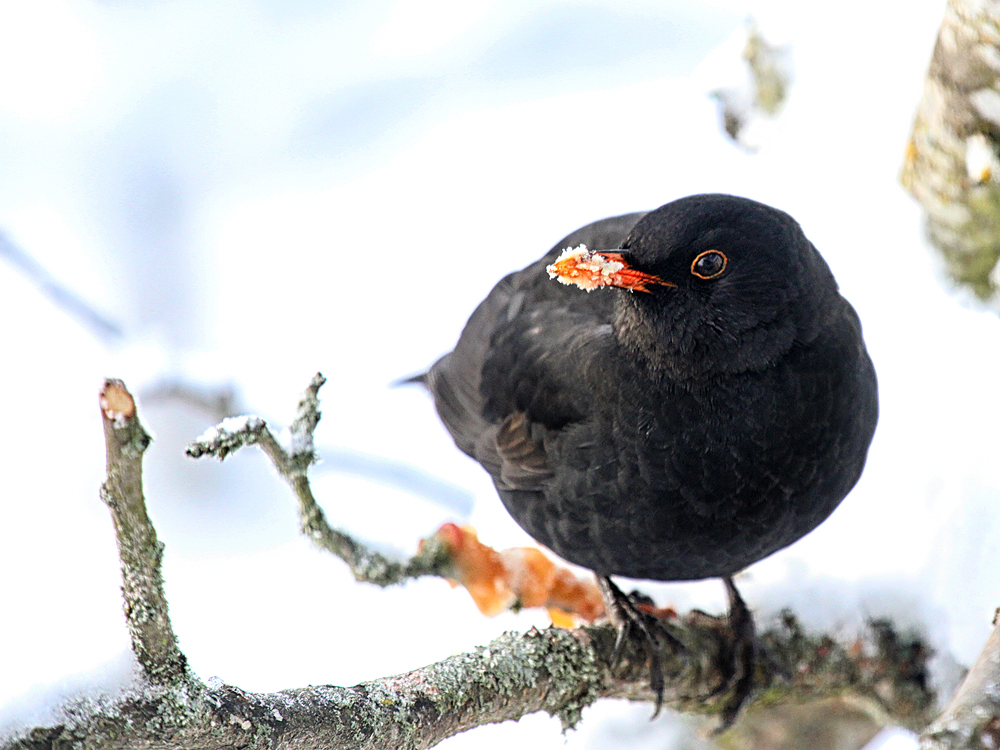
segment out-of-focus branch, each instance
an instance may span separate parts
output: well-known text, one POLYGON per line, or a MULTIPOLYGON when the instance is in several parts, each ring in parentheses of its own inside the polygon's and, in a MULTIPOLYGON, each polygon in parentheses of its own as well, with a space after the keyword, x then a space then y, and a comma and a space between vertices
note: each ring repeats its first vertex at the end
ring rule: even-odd
POLYGON ((972 0, 948 0, 902 167, 901 182, 923 207, 931 241, 944 258, 948 274, 960 286, 972 291, 978 298, 1000 308, 1000 122, 1000 3, 972 0))
POLYGON ((186 659, 179 649, 171 626, 161 573, 163 548, 146 512, 142 481, 142 456, 150 441, 137 416, 134 399, 121 380, 106 380, 100 394, 100 404, 105 436, 107 459, 107 478, 101 489, 101 496, 110 510, 114 525, 122 570, 124 609, 133 649, 149 680, 155 684, 174 685, 187 678, 186 659))
POLYGON ((22 273, 46 296, 54 303, 82 323, 92 332, 104 341, 116 341, 122 338, 122 331, 119 326, 100 314, 80 297, 58 281, 33 258, 16 245, 0 231, 0 256, 6 257, 14 267, 22 273))
POLYGON ((139 395, 144 404, 175 402, 184 404, 208 415, 213 421, 218 422, 245 411, 241 406, 235 388, 229 384, 216 387, 207 387, 191 383, 181 379, 165 379, 143 390, 139 395))
POLYGON ((922 750, 981 750, 1000 747, 1000 609, 994 621, 994 628, 980 656, 941 715, 924 731, 920 738, 922 750))
MULTIPOLYGON (((708 94, 718 102, 722 127, 725 132, 738 146, 751 153, 756 152, 760 145, 759 141, 761 124, 778 116, 787 98, 792 79, 789 47, 772 44, 766 40, 757 24, 751 18, 741 33, 743 38, 740 56, 745 80, 711 90, 708 94)), ((722 48, 731 52, 729 42, 722 48)))

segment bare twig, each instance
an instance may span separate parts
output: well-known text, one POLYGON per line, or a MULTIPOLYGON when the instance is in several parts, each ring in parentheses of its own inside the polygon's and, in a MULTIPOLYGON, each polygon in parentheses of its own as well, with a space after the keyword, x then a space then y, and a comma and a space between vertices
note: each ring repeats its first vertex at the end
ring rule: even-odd
POLYGON ((1000 609, 994 622, 995 627, 978 659, 943 712, 921 735, 921 750, 977 750, 1000 747, 1000 609))
POLYGON ((171 626, 161 574, 163 548, 147 515, 142 485, 142 455, 151 441, 137 418, 134 400, 121 380, 107 380, 99 394, 107 451, 107 478, 101 489, 101 496, 111 511, 120 556, 123 585, 124 609, 134 651, 149 680, 155 684, 172 685, 187 677, 186 659, 179 649, 171 626))
POLYGON ((433 537, 408 561, 393 560, 338 529, 331 527, 312 493, 307 473, 309 467, 315 460, 313 433, 320 419, 318 390, 326 382, 322 374, 317 374, 300 399, 296 417, 290 428, 291 449, 287 451, 281 446, 264 421, 258 417, 241 417, 228 419, 208 431, 189 445, 186 452, 192 457, 213 456, 221 460, 231 452, 245 445, 257 444, 272 462, 281 477, 289 484, 297 498, 302 532, 316 545, 344 560, 357 580, 384 586, 396 584, 422 575, 439 575, 447 577, 450 570, 447 550, 433 537))

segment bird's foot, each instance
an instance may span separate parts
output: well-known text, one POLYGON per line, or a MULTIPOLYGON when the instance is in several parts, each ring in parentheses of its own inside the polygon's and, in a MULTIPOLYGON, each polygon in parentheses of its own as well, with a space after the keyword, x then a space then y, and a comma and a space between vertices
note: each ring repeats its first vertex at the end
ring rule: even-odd
POLYGON ((679 649, 684 647, 677 638, 664 628, 660 619, 648 611, 637 592, 630 595, 624 594, 607 576, 598 576, 598 580, 608 611, 616 624, 617 634, 612 657, 612 667, 616 667, 621 658, 626 640, 637 632, 644 639, 649 660, 650 678, 650 686, 655 696, 655 707, 652 719, 657 716, 662 706, 665 685, 661 652, 661 639, 675 648, 679 649))
POLYGON ((732 726, 741 710, 753 693, 758 659, 758 643, 752 615, 735 586, 731 577, 723 578, 729 602, 729 609, 727 627, 733 636, 724 655, 724 663, 727 667, 722 683, 711 692, 709 697, 716 697, 729 693, 728 697, 723 705, 719 725, 713 730, 714 734, 722 733, 732 726))

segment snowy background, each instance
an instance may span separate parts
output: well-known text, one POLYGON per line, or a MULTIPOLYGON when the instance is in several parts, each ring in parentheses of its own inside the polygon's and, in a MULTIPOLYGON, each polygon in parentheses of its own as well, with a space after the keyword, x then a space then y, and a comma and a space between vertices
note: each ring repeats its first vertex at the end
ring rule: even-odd
MULTIPOLYGON (((364 2, 201 0, 145 3, 0 0, 0 232, 124 331, 102 338, 54 305, 12 263, 0 262, 3 414, 0 549, 0 728, 42 719, 53 699, 92 681, 113 683, 130 669, 114 540, 107 510, 97 497, 105 460, 96 394, 104 376, 122 377, 137 394, 170 377, 212 387, 234 384, 245 407, 281 426, 316 370, 328 376, 318 440, 328 453, 314 486, 332 521, 404 552, 446 520, 471 521, 494 547, 526 542, 503 511, 483 471, 454 448, 419 388, 389 388, 392 380, 421 370, 450 348, 475 305, 504 273, 527 264, 569 231, 598 218, 653 207, 687 194, 712 191, 745 195, 790 211, 825 256, 861 316, 880 380, 882 417, 863 480, 831 519, 806 539, 753 567, 743 578, 743 595, 762 616, 792 603, 812 626, 848 633, 867 617, 885 614, 928 626, 941 663, 975 659, 1000 599, 1000 461, 1000 319, 947 290, 922 234, 920 212, 898 185, 897 173, 944 2, 847 1, 835 8, 792 0, 364 2), (724 138, 710 90, 739 82, 739 36, 751 14, 771 41, 791 45, 795 79, 787 105, 751 155, 724 138), (364 466, 381 457, 424 473, 424 496, 364 477, 364 466)), ((206 415, 177 403, 141 403, 141 416, 156 440, 147 455, 146 497, 161 540, 173 623, 195 672, 260 692, 315 683, 350 684, 417 667, 489 640, 504 629, 546 624, 541 612, 484 619, 464 592, 433 579, 386 591, 353 583, 344 566, 299 537, 293 499, 255 450, 218 463, 185 459, 182 447, 209 425, 206 415)), ((664 747, 671 719, 648 723, 649 707, 604 702, 585 713, 581 729, 563 739, 557 721, 541 715, 459 736, 441 747, 664 747)), ((722 609, 722 585, 707 583, 647 587, 663 602, 722 609)))

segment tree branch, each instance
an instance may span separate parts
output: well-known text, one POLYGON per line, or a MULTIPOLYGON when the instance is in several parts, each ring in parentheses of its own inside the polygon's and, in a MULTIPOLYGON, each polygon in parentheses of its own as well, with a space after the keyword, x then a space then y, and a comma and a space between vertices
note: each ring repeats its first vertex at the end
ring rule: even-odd
POLYGON ((959 286, 971 290, 977 297, 996 306, 1000 305, 1000 55, 1000 3, 971 0, 949 0, 926 79, 901 173, 901 182, 924 208, 930 240, 944 258, 948 274, 959 286))
POLYGON ((147 515, 142 486, 142 457, 151 440, 138 420, 134 400, 121 380, 106 380, 100 394, 100 403, 105 436, 107 460, 107 478, 101 489, 101 497, 110 509, 115 531, 122 571, 124 609, 133 649, 149 680, 155 684, 174 685, 187 678, 186 659, 180 651, 170 622, 161 573, 163 548, 147 515))
POLYGON ((994 620, 994 628, 980 656, 941 715, 922 733, 920 746, 922 750, 980 750, 1000 747, 1000 609, 994 620))
MULTIPOLYGON (((652 701, 643 648, 630 644, 618 668, 610 668, 616 631, 608 625, 569 630, 554 628, 505 634, 487 646, 405 674, 348 687, 318 686, 257 695, 218 682, 189 691, 151 691, 123 697, 116 705, 73 724, 37 729, 8 747, 21 750, 71 746, 94 748, 321 748, 361 750, 414 750, 432 747, 445 738, 477 726, 512 719, 541 710, 558 717, 567 728, 577 722, 584 707, 605 696, 652 701)), ((779 625, 763 634, 768 659, 758 676, 765 688, 761 701, 768 704, 851 694, 871 707, 871 711, 913 728, 924 724, 932 697, 923 685, 922 660, 912 661, 916 642, 901 637, 885 623, 875 624, 859 639, 842 646, 826 636, 806 636, 788 612, 779 625)), ((668 683, 665 705, 690 713, 718 713, 726 697, 711 694, 725 678, 728 635, 721 621, 695 613, 670 625, 686 646, 685 652, 664 651, 664 671, 668 683)))

